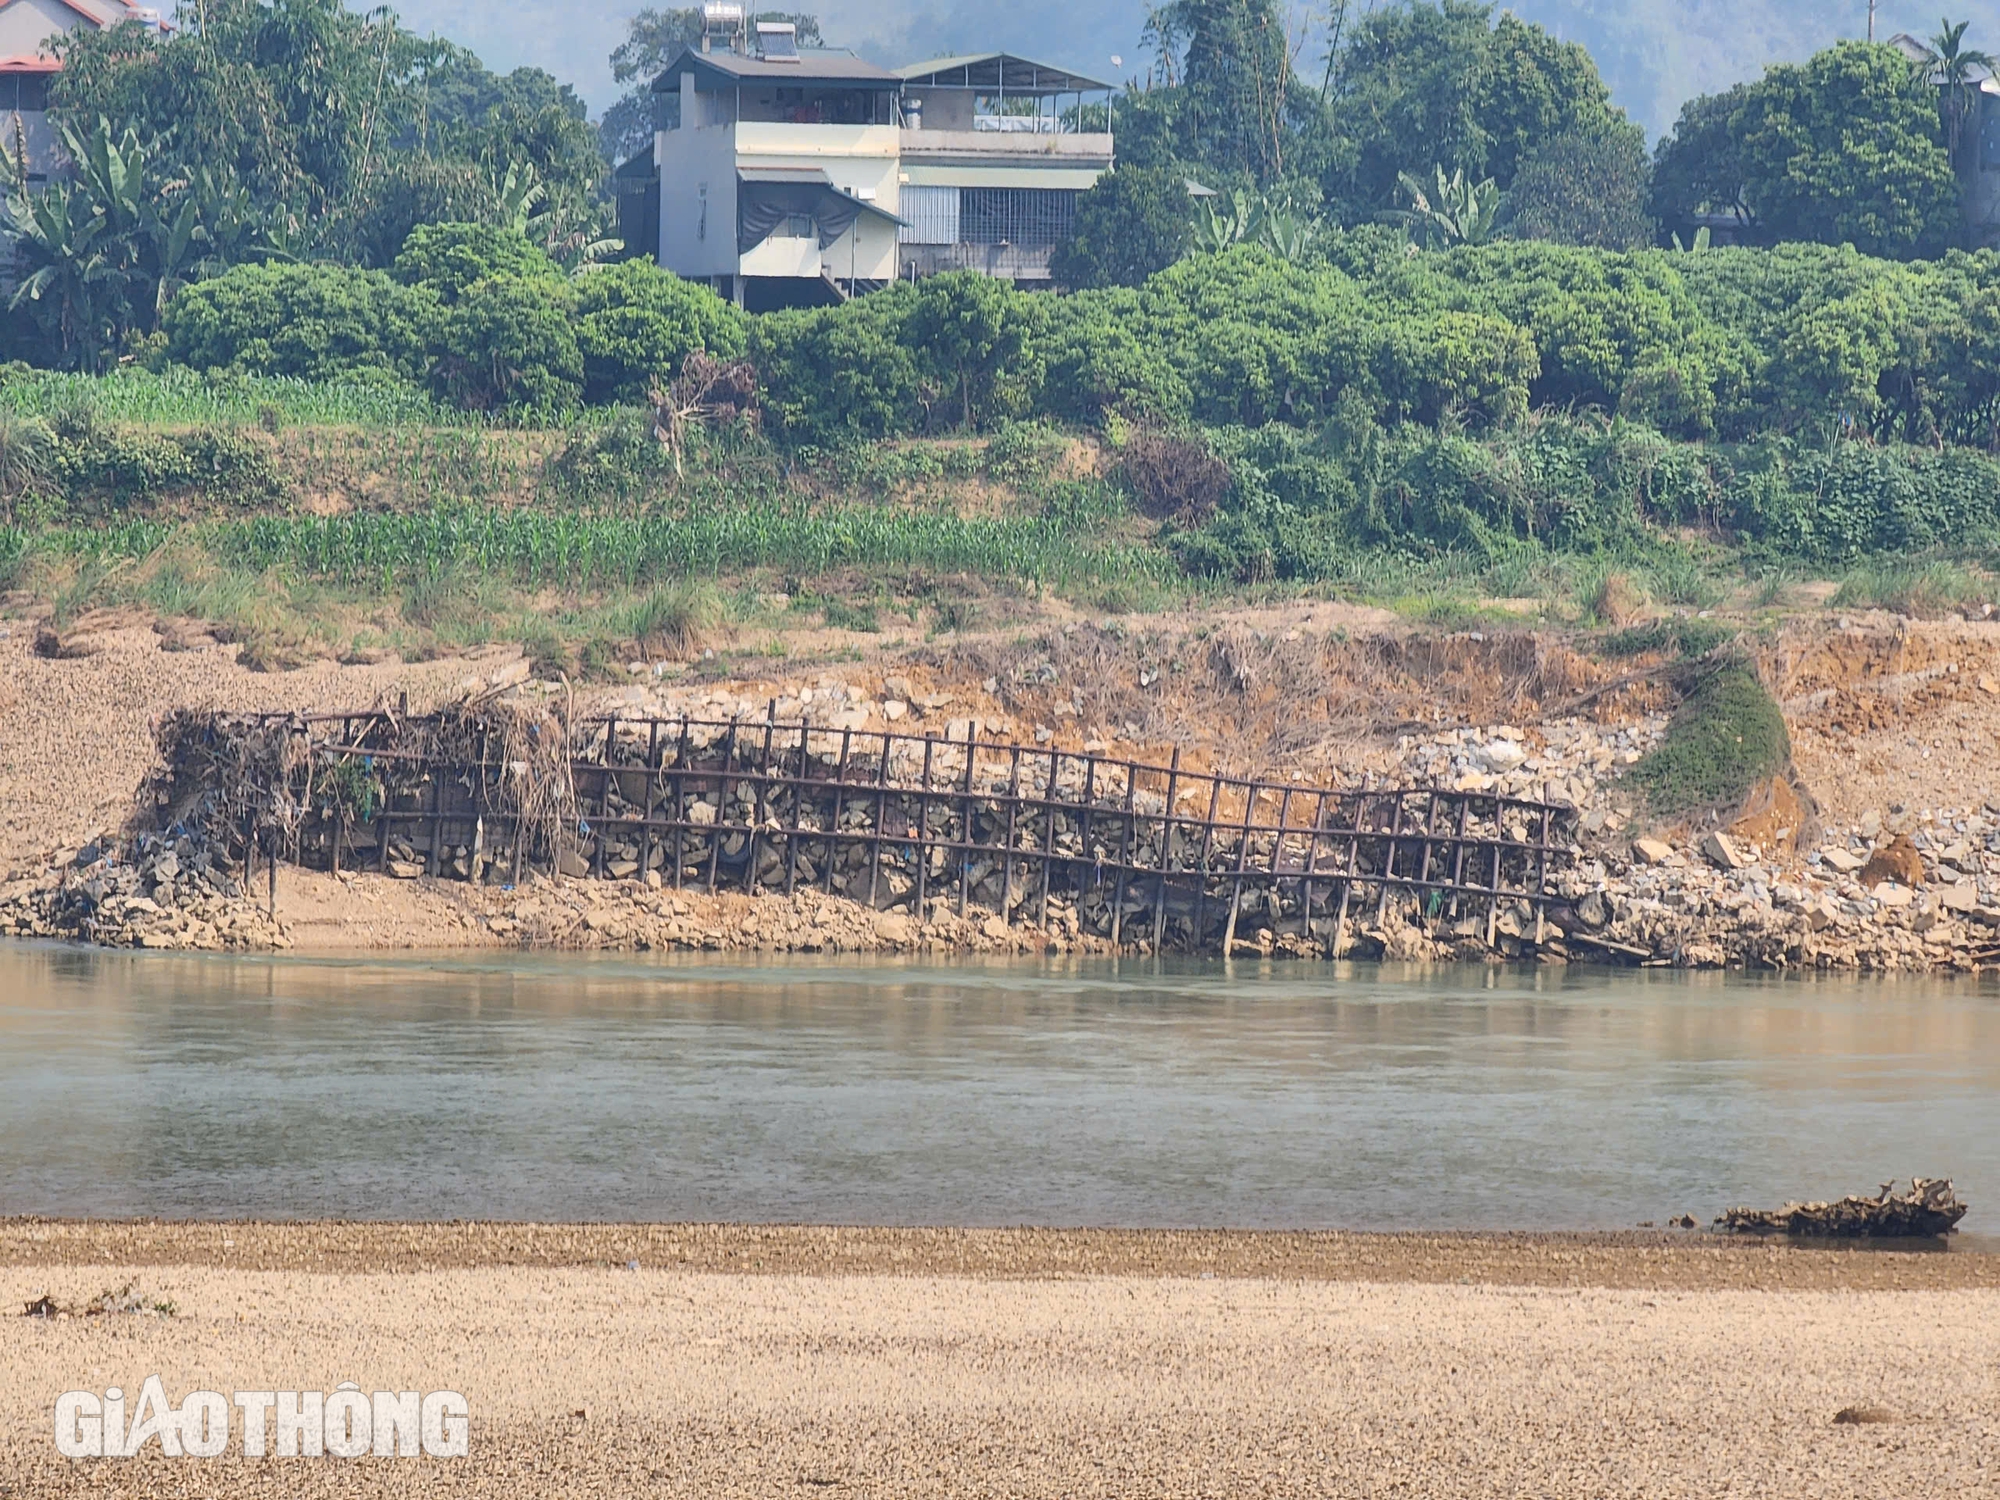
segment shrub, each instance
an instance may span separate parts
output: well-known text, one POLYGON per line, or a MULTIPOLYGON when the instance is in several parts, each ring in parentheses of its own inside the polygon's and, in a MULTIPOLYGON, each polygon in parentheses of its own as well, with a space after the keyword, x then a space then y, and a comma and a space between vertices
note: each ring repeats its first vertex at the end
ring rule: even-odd
POLYGON ((454 303, 478 281, 499 276, 527 279, 562 277, 555 263, 518 230, 477 223, 422 224, 412 231, 394 262, 395 277, 407 284, 428 287, 447 305, 454 303))
POLYGON ((631 259, 581 277, 575 284, 576 340, 583 359, 585 399, 591 403, 642 402, 653 384, 667 385, 679 374, 688 353, 698 349, 725 360, 741 357, 748 333, 744 314, 706 287, 685 280, 647 260, 631 259))
POLYGON ((567 282, 497 274, 472 283, 448 311, 443 324, 442 353, 433 367, 432 380, 443 397, 476 411, 512 409, 557 413, 575 406, 582 396, 584 369, 573 322, 573 306, 567 282))
POLYGON ((1792 756, 1783 715, 1750 666, 1739 661, 1725 664, 1701 676, 1675 715, 1661 744, 1633 767, 1629 779, 1645 793, 1653 810, 1664 817, 1737 802, 1758 782, 1783 770, 1792 756))
POLYGON ((1071 237, 1058 246, 1051 260, 1051 273, 1057 281, 1071 288, 1135 285, 1178 260, 1189 243, 1195 216, 1184 173, 1170 168, 1132 166, 1105 174, 1078 198, 1071 237))
POLYGON ((165 323, 170 359, 191 367, 314 380, 420 377, 439 321, 438 300, 429 287, 403 285, 383 272, 322 265, 260 264, 237 266, 215 278, 183 289, 168 306, 165 323))
POLYGON ((272 507, 284 499, 285 487, 268 447, 249 434, 224 428, 202 427, 182 432, 156 432, 99 423, 85 411, 65 413, 56 420, 50 479, 72 515, 109 515, 152 510, 176 501, 198 499, 207 507, 248 510, 272 507))

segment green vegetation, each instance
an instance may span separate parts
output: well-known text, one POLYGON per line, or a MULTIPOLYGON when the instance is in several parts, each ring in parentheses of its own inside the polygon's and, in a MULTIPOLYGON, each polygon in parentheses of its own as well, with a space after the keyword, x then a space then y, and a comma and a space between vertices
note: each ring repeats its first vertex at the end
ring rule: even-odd
MULTIPOLYGON (((1927 612, 1988 607, 2000 541, 2000 253, 1963 251, 1950 155, 1965 138, 1975 52, 1950 25, 1917 70, 1893 50, 1849 42, 1688 108, 1652 160, 1581 48, 1470 0, 1403 0, 1343 19, 1323 76, 1299 76, 1273 0, 1179 0, 1151 12, 1152 85, 1118 101, 1119 168, 1081 198, 1052 296, 957 272, 830 305, 751 315, 643 260, 612 263, 605 164, 574 95, 534 69, 494 76, 463 51, 323 0, 212 0, 192 26, 71 35, 54 99, 75 176, 3 195, 19 283, 6 343, 40 367, 0 365, 0 581, 33 589, 68 618, 112 598, 235 623, 267 655, 333 605, 448 640, 508 626, 532 634, 579 598, 562 659, 596 671, 621 640, 689 644, 717 633, 715 578, 753 580, 834 629, 971 629, 1006 609, 942 576, 1118 608, 1205 593, 1360 596, 1453 628, 1520 613, 1600 626, 1734 599, 1767 608, 1808 575, 1837 581, 1839 602, 1927 612), (1694 227, 1731 214, 1747 243, 1723 248, 1694 227)), ((603 126, 606 142, 645 138, 645 80, 699 29, 697 12, 642 10, 614 64, 631 93, 603 126)), ((1609 649, 1705 656, 1717 643, 1699 621, 1627 629, 1609 649)))
POLYGON ((1633 767, 1629 778, 1644 791, 1655 814, 1670 816, 1737 801, 1756 783, 1783 770, 1790 761, 1790 744, 1781 710, 1747 663, 1737 660, 1704 669, 1674 717, 1662 743, 1633 767))

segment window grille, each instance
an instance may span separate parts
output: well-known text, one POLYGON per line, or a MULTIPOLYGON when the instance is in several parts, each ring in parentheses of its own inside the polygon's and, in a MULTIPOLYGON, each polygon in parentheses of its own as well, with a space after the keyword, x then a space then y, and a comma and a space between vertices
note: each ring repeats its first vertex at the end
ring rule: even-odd
POLYGON ((960 242, 974 244, 1053 245, 1069 238, 1073 224, 1076 191, 1060 189, 966 189, 962 191, 960 242))
POLYGON ((947 245, 958 243, 961 218, 961 188, 906 184, 901 190, 899 197, 899 216, 905 221, 898 231, 899 241, 906 244, 947 245))

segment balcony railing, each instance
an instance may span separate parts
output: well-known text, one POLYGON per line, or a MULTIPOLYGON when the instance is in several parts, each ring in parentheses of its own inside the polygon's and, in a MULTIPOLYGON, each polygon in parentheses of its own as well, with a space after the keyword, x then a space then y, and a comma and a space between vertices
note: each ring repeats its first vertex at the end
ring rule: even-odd
POLYGON ((1109 161, 1113 153, 1113 136, 1107 132, 1061 132, 918 129, 901 130, 901 153, 907 158, 959 156, 1009 160, 1044 158, 1080 161, 1109 161))

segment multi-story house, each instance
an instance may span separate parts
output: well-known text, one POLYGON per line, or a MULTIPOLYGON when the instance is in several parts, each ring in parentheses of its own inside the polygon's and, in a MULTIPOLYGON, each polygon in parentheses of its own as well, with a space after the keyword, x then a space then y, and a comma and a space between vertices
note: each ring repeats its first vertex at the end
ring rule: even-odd
MULTIPOLYGON (((822 300, 952 268, 972 268, 1020 282, 1047 280, 1049 255, 1069 230, 1074 201, 1112 163, 1111 85, 1000 53, 940 60, 891 71, 840 52, 797 49, 791 26, 760 23, 751 32, 736 5, 709 5, 703 45, 684 51, 652 85, 661 105, 654 149, 657 189, 657 258, 663 266, 756 308, 822 300)), ((621 168, 632 201, 653 212, 650 182, 621 168)))
POLYGON ((49 81, 60 66, 51 44, 80 27, 103 29, 129 20, 158 30, 163 24, 158 10, 117 0, 0 0, 0 143, 11 161, 24 157, 30 183, 42 181, 61 166, 55 155, 55 138, 46 118, 49 81))

